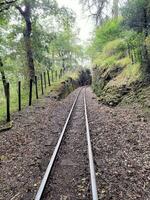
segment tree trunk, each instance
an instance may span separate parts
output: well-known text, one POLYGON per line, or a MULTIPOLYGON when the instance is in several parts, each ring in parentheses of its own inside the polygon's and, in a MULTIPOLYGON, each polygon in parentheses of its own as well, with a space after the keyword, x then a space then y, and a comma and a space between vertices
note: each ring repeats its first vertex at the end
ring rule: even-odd
POLYGON ((3 86, 5 95, 6 97, 6 91, 7 93, 6 88, 6 82, 7 84, 5 73, 2 67, 3 67, 3 64, 1 58, 0 59, 0 69, 1 67, 0 71, 2 78, 3 86))
MULTIPOLYGON (((148 52, 147 47, 144 41, 143 50, 143 62, 145 70, 146 73, 150 74, 150 61, 148 52)), ((144 30, 145 40, 148 36, 148 16, 147 9, 145 8, 143 8, 144 20, 144 28, 143 32, 144 30)))
POLYGON ((119 12, 119 0, 113 0, 113 4, 112 13, 113 18, 118 18, 119 12))
POLYGON ((31 23, 30 19, 27 18, 25 19, 26 23, 26 28, 24 32, 24 40, 26 52, 27 57, 27 61, 29 70, 29 76, 33 81, 35 77, 35 70, 33 56, 32 48, 31 35, 31 23))
POLYGON ((16 7, 19 11, 23 17, 25 21, 26 25, 25 29, 23 33, 24 37, 25 49, 26 51, 27 61, 29 72, 29 76, 33 81, 35 78, 35 70, 33 56, 32 48, 31 35, 32 31, 31 14, 31 10, 30 1, 28 0, 24 0, 25 5, 25 9, 23 11, 21 7, 17 6, 16 7))
POLYGON ((66 59, 62 58, 62 67, 65 71, 65 60, 66 59))

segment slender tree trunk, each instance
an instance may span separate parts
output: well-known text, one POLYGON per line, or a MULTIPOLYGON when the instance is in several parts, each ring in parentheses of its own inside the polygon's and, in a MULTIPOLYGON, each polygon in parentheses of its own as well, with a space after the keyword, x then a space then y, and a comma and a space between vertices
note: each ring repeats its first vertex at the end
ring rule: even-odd
MULTIPOLYGON (((150 74, 150 61, 147 47, 144 41, 143 50, 143 62, 145 70, 146 73, 150 74)), ((143 9, 144 19, 144 29, 143 32, 144 30, 145 40, 148 36, 148 16, 147 9, 145 8, 143 9)))
POLYGON ((25 47, 27 59, 27 61, 29 72, 29 76, 33 81, 35 78, 35 70, 33 56, 32 46, 31 37, 32 30, 31 15, 31 10, 30 1, 28 0, 24 0, 25 5, 25 9, 23 11, 21 7, 17 6, 16 7, 19 11, 23 17, 25 21, 26 26, 24 32, 23 31, 24 39, 25 47))
POLYGON ((113 0, 113 4, 112 13, 113 18, 118 18, 119 12, 119 0, 113 0))
POLYGON ((34 80, 35 76, 35 70, 33 56, 32 48, 31 35, 31 23, 30 19, 27 18, 25 19, 26 23, 26 28, 24 32, 24 40, 26 52, 27 57, 27 61, 29 70, 29 74, 30 78, 34 80))
POLYGON ((62 67, 65 71, 65 60, 66 59, 62 58, 62 67))
POLYGON ((6 88, 6 82, 7 84, 5 73, 3 67, 3 63, 0 57, 0 71, 2 78, 3 86, 5 95, 6 97, 6 91, 7 93, 6 88))

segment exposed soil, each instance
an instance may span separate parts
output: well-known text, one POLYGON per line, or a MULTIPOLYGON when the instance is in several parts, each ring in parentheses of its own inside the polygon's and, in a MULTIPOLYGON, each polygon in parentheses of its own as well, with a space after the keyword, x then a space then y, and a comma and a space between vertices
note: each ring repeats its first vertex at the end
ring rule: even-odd
MULTIPOLYGON (((88 111, 94 155, 96 167, 96 171, 99 199, 104 200, 150 200, 150 123, 149 119, 144 117, 142 111, 136 106, 129 108, 119 107, 111 108, 97 103, 96 98, 89 87, 86 92, 87 98, 88 111)), ((8 131, 0 133, 0 200, 33 200, 50 158, 53 150, 63 126, 69 110, 79 89, 77 89, 64 100, 60 101, 49 97, 13 116, 14 121, 14 125, 12 129, 8 131)), ((47 193, 45 200, 49 199, 62 200, 75 200, 92 199, 89 195, 90 186, 89 181, 86 138, 84 134, 85 130, 84 120, 82 92, 72 116, 72 121, 69 125, 63 145, 60 151, 60 155, 57 161, 59 167, 53 170, 53 176, 48 185, 51 189, 51 193, 47 193), (56 169, 61 169, 57 173, 56 169)))

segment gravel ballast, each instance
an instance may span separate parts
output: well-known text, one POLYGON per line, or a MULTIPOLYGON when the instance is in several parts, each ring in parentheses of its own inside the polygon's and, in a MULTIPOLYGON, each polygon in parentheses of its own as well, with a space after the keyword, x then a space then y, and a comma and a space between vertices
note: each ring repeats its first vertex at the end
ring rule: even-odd
POLYGON ((128 108, 122 107, 111 108, 97 103, 96 97, 92 93, 90 88, 87 88, 87 94, 88 108, 89 118, 93 147, 94 154, 97 173, 97 181, 98 185, 99 199, 104 200, 150 200, 150 124, 149 119, 144 119, 142 111, 136 106, 128 108))
MULTIPOLYGON (((89 123, 96 169, 96 174, 99 198, 101 200, 150 200, 150 122, 148 118, 143 117, 143 111, 137 106, 123 107, 119 106, 112 108, 99 104, 90 87, 86 89, 88 113, 89 123)), ((57 141, 74 99, 80 89, 77 89, 64 100, 59 101, 50 96, 37 102, 33 106, 13 115, 13 129, 0 133, 0 200, 32 200, 35 196, 57 141)), ((73 151, 70 141, 75 144, 75 154, 77 157, 77 164, 80 157, 77 153, 78 148, 82 155, 81 163, 85 163, 84 174, 80 168, 81 172, 79 176, 76 170, 74 173, 79 182, 74 182, 74 187, 80 186, 80 179, 86 180, 85 187, 89 188, 87 166, 86 141, 82 140, 85 128, 83 112, 81 110, 84 102, 80 99, 75 115, 72 119, 76 122, 71 122, 71 131, 65 139, 65 147, 64 151, 67 152, 67 148, 70 148, 69 161, 61 154, 63 159, 58 162, 62 168, 66 165, 70 167, 77 167, 76 163, 73 159, 71 151, 73 151), (81 129, 77 139, 77 131, 79 126, 81 129), (73 141, 73 133, 75 137, 73 141), (81 140, 82 146, 80 145, 81 140)), ((74 198, 69 197, 71 200, 90 199, 84 195, 85 190, 74 198)), ((61 199, 70 199, 64 193, 61 199)), ((52 195, 48 193, 48 198, 52 195)), ((59 186, 62 185, 60 181, 59 186)), ((67 185, 65 181, 64 186, 67 185)), ((65 176, 65 167, 64 174, 65 176)))

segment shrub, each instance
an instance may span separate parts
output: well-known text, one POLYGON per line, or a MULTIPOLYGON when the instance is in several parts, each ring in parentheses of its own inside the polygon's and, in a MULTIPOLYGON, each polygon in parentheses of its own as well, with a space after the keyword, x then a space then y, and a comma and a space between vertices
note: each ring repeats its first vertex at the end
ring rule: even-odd
POLYGON ((123 58, 126 54, 127 48, 127 46, 124 40, 119 38, 120 39, 117 39, 107 43, 104 48, 103 51, 104 52, 106 56, 110 56, 114 55, 119 54, 121 53, 123 58))

